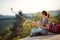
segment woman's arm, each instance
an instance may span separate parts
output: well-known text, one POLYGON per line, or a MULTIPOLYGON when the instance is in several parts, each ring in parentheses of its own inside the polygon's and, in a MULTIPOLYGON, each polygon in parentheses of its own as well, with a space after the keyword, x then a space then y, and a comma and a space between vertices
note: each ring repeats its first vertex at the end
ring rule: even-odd
POLYGON ((46 28, 48 31, 49 27, 49 24, 46 24, 46 28))
POLYGON ((41 26, 40 28, 48 30, 49 29, 49 25, 47 24, 46 23, 46 27, 41 26))
POLYGON ((36 25, 37 25, 38 28, 42 27, 41 26, 40 21, 38 21, 36 25))
POLYGON ((30 20, 28 21, 31 23, 37 25, 37 22, 30 20))

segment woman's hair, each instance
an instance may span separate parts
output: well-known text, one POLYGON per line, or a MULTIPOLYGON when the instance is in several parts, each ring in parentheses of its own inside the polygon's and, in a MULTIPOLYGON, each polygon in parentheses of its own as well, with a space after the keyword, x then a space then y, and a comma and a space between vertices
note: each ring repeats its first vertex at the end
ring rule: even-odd
POLYGON ((49 19, 49 13, 48 15, 46 11, 42 11, 42 14, 48 17, 49 19))

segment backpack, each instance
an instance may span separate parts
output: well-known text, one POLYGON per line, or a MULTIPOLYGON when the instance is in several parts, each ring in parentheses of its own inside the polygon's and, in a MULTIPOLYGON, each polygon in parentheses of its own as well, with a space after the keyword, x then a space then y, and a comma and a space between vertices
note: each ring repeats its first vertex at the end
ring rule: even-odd
POLYGON ((50 24, 49 27, 49 31, 53 33, 57 33, 60 34, 60 24, 50 24))

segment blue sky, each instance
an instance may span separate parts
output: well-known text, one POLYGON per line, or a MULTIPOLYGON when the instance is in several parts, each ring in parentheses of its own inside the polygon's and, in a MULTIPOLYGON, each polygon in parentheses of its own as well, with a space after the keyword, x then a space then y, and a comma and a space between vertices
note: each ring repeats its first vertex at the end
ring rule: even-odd
POLYGON ((31 13, 40 11, 44 10, 48 11, 52 10, 56 10, 60 9, 60 0, 0 0, 0 16, 1 14, 4 15, 15 15, 9 10, 12 8, 14 8, 14 11, 17 12, 20 10, 22 10, 24 14, 25 13, 31 13))

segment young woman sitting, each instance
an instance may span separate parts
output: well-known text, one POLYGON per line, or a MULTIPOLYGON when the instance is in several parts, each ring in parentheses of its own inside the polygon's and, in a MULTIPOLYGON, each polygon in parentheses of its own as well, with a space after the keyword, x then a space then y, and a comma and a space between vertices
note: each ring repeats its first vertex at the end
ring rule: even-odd
MULTIPOLYGON (((49 16, 46 11, 42 11, 40 20, 37 22, 36 23, 36 24, 38 28, 32 28, 32 30, 30 36, 30 37, 36 34, 36 33, 39 33, 43 35, 47 35, 48 33, 49 25, 48 24, 48 20, 49 16)), ((39 34, 37 34, 37 35, 38 35, 39 34)))

